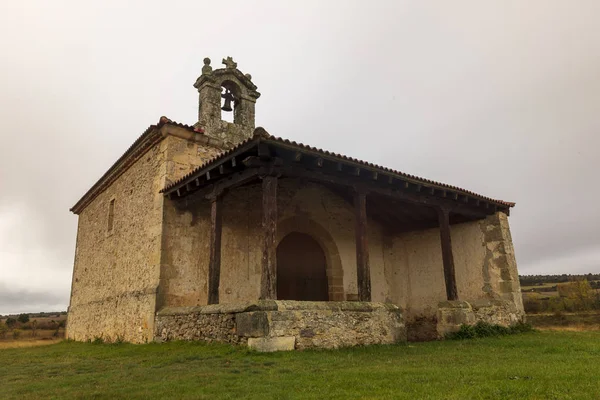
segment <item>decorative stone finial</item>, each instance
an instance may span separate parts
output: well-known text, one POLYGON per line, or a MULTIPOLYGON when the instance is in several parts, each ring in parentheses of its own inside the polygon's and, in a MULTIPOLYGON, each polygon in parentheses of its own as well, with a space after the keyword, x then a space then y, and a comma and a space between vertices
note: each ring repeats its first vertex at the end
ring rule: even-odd
POLYGON ((210 65, 211 61, 210 58, 207 57, 203 59, 204 65, 202 68, 202 74, 204 75, 208 75, 212 73, 212 68, 210 65))
POLYGON ((231 69, 237 68, 237 63, 231 58, 233 57, 228 56, 225 60, 225 57, 222 61, 223 64, 226 65, 226 68, 231 69))
POLYGON ((244 75, 248 80, 252 80, 252 78, 251 74, 247 73, 244 75))

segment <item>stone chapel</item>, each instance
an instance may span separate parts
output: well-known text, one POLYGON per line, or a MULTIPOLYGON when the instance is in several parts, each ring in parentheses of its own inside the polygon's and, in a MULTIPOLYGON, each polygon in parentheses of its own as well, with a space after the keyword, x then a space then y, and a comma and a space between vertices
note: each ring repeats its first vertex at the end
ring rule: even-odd
POLYGON ((479 321, 510 325, 524 318, 517 268, 508 222, 511 203, 274 136, 255 126, 255 105, 260 96, 250 74, 243 74, 229 56, 222 67, 214 70, 208 57, 194 86, 199 92, 198 121, 190 127, 163 117, 144 132, 70 210, 79 217, 67 330, 67 338, 84 341, 99 337, 138 343, 169 340, 205 340, 241 344, 262 350, 326 348, 440 338, 461 326, 479 321), (222 120, 222 113, 233 112, 233 123, 222 120))

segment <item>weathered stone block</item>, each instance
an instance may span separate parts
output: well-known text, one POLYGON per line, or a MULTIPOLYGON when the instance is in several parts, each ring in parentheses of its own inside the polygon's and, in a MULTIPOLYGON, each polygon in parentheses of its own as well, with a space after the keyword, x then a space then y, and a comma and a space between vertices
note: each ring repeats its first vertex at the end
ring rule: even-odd
POLYGON ((295 348, 295 342, 296 340, 294 336, 288 336, 286 337, 272 337, 250 338, 248 340, 248 347, 257 351, 262 352, 289 351, 296 349, 295 348))
POLYGON ((266 312, 262 311, 258 311, 256 312, 249 312, 236 314, 236 331, 238 336, 253 337, 261 337, 269 335, 269 323, 266 312))

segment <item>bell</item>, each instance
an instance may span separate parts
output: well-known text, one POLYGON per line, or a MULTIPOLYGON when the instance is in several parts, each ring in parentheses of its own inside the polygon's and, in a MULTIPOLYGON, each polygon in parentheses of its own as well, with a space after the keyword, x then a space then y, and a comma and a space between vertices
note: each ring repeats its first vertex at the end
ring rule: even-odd
POLYGON ((231 103, 234 99, 234 97, 230 90, 226 90, 226 92, 220 96, 225 99, 224 104, 221 109, 228 112, 232 111, 231 103))

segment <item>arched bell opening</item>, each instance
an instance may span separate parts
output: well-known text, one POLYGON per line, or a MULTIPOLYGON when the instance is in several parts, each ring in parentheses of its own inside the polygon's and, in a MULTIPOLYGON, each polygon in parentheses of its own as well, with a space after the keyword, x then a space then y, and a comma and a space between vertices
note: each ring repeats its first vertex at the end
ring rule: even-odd
POLYGON ((307 234, 298 232, 291 232, 281 240, 277 248, 277 299, 284 300, 313 301, 325 301, 329 300, 326 256, 324 250, 314 238, 307 234))
POLYGON ((239 113, 239 106, 241 97, 241 92, 240 88, 237 83, 230 80, 227 80, 221 83, 222 90, 221 91, 221 120, 232 123, 236 123, 236 117, 239 113))

